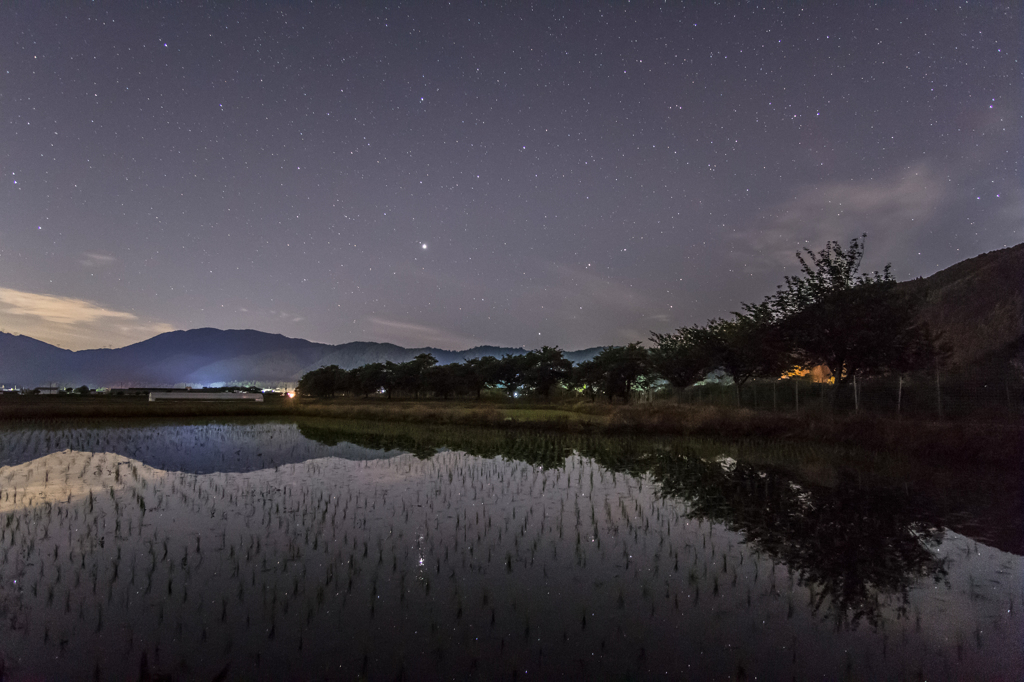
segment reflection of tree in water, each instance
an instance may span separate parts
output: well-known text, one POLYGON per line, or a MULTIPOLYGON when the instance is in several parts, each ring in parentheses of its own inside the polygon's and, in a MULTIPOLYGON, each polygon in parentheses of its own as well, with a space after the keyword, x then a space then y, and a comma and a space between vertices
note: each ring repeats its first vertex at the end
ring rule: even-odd
POLYGON ((712 461, 695 457, 663 458, 648 458, 650 474, 661 484, 663 494, 688 501, 692 515, 718 521, 740 534, 755 548, 783 561, 812 592, 815 610, 828 605, 839 627, 845 622, 855 626, 862 618, 877 626, 884 596, 897 598, 899 615, 906 614, 909 590, 919 578, 943 579, 946 574, 944 563, 933 554, 941 539, 941 531, 914 518, 906 498, 888 490, 866 489, 847 479, 834 488, 811 489, 795 483, 786 475, 729 460, 712 461))
POLYGON ((756 466, 720 456, 722 444, 711 441, 690 445, 639 438, 596 439, 582 451, 610 470, 638 476, 649 475, 660 485, 662 495, 688 502, 689 516, 718 522, 743 536, 752 547, 785 563, 812 592, 815 610, 826 608, 840 625, 855 625, 863 619, 875 626, 880 620, 884 598, 896 598, 898 615, 906 615, 909 590, 920 578, 945 579, 945 563, 934 555, 943 531, 921 520, 927 513, 914 507, 912 498, 893 489, 863 486, 847 476, 834 487, 799 485, 785 472, 756 466))
POLYGON ((301 422, 297 424, 299 431, 304 437, 333 448, 341 443, 349 443, 367 448, 386 452, 395 451, 411 453, 421 457, 432 457, 438 450, 435 439, 428 437, 424 437, 402 432, 360 432, 333 427, 301 422))
POLYGON ((568 439, 545 433, 514 430, 473 429, 457 426, 447 426, 428 428, 399 424, 387 424, 375 423, 367 425, 353 424, 340 425, 328 423, 301 421, 297 424, 300 433, 305 437, 331 447, 345 442, 371 449, 409 453, 421 458, 428 458, 443 450, 459 450, 471 455, 486 457, 501 456, 543 466, 562 466, 565 458, 572 450, 568 439))
POLYGON ((330 446, 344 441, 372 449, 405 451, 426 458, 445 448, 485 457, 501 456, 548 468, 563 466, 566 456, 576 453, 592 458, 611 471, 637 476, 650 475, 660 486, 663 495, 688 502, 690 517, 710 519, 742 534, 754 549, 764 552, 787 565, 812 592, 815 610, 824 608, 835 618, 837 626, 855 625, 862 620, 878 625, 884 600, 894 596, 900 616, 906 613, 909 589, 921 578, 944 579, 946 572, 943 562, 934 556, 933 548, 941 541, 941 531, 919 520, 908 496, 890 490, 858 486, 853 480, 844 480, 834 487, 799 485, 785 473, 719 457, 721 442, 555 434, 531 431, 468 429, 461 427, 416 428, 405 425, 375 425, 376 431, 299 423, 302 435, 330 446))

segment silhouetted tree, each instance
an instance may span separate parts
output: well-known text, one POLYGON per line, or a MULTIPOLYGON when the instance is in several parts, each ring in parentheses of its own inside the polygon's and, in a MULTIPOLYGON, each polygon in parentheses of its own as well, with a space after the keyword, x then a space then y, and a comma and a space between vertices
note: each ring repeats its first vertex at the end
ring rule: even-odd
POLYGON ((410 392, 417 398, 424 387, 426 369, 435 366, 438 361, 430 353, 421 353, 411 360, 394 366, 395 378, 394 387, 410 392))
POLYGON ((388 368, 382 363, 370 363, 350 370, 348 374, 348 382, 351 390, 367 397, 372 393, 377 393, 384 387, 389 377, 388 368))
POLYGON ((501 361, 492 356, 484 356, 484 357, 469 359, 460 365, 464 369, 461 373, 461 382, 468 392, 475 394, 476 398, 480 399, 482 390, 488 386, 492 386, 500 382, 501 361))
POLYGON ((447 400, 459 389, 461 376, 464 372, 464 366, 454 363, 446 365, 433 365, 426 368, 423 372, 422 376, 424 388, 436 396, 447 400))
POLYGON ((385 395, 388 400, 392 399, 394 392, 403 386, 403 378, 401 365, 392 361, 387 361, 383 364, 383 368, 380 376, 382 381, 380 388, 384 391, 385 395))
POLYGON ((731 376, 736 386, 737 403, 739 403, 743 385, 752 378, 763 377, 776 378, 792 366, 792 353, 770 306, 766 302, 758 305, 745 306, 747 313, 736 313, 732 320, 712 319, 705 327, 693 329, 696 346, 700 349, 698 353, 708 361, 708 370, 722 368, 731 376))
POLYGON ((592 359, 581 362, 574 366, 569 378, 569 383, 571 387, 588 397, 594 402, 598 394, 603 390, 604 380, 604 372, 599 364, 592 359))
POLYGON ((567 381, 572 370, 572 363, 564 357, 564 352, 558 347, 543 346, 540 350, 530 351, 527 355, 527 368, 524 374, 524 384, 535 393, 548 398, 552 388, 567 381))
POLYGON ((526 376, 532 365, 534 359, 527 354, 517 355, 506 354, 500 359, 496 374, 498 382, 510 397, 514 397, 523 390, 526 384, 526 376))
POLYGON ((335 365, 330 366, 324 366, 306 373, 300 379, 297 386, 297 392, 303 397, 330 397, 335 394, 336 374, 341 370, 335 365))
POLYGON ((887 371, 891 367, 930 362, 934 359, 935 341, 924 324, 918 323, 917 300, 898 293, 888 264, 882 272, 859 273, 866 234, 859 239, 854 238, 846 249, 832 240, 817 254, 805 248, 805 255, 797 253, 802 275, 787 276, 779 291, 765 302, 790 345, 799 364, 807 369, 819 365, 827 366, 838 383, 844 383, 857 374, 872 374, 887 371))
POLYGON ((703 378, 714 366, 714 359, 710 356, 705 347, 698 343, 696 336, 699 327, 690 327, 677 329, 674 334, 661 334, 652 332, 650 339, 655 345, 649 352, 649 361, 652 371, 675 388, 684 389, 703 378))
POLYGON ((629 401, 630 395, 642 377, 649 373, 648 351, 641 346, 638 341, 624 346, 614 346, 603 349, 593 360, 601 377, 601 389, 611 400, 620 395, 625 402, 629 401))

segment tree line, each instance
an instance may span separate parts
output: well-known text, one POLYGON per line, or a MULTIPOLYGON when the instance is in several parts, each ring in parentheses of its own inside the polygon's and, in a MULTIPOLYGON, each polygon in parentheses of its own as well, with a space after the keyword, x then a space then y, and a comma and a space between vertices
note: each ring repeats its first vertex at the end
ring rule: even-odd
POLYGON ((882 272, 860 273, 866 236, 852 239, 847 248, 831 240, 822 251, 797 253, 801 274, 786 277, 775 293, 756 304, 741 304, 741 311, 669 333, 651 333, 649 348, 639 342, 603 348, 594 358, 574 365, 556 345, 500 358, 487 356, 441 366, 430 354, 422 354, 405 363, 372 363, 348 370, 331 365, 303 375, 297 389, 302 396, 325 397, 340 393, 366 396, 383 392, 389 398, 398 392, 419 398, 427 394, 446 399, 458 395, 479 397, 485 388, 501 388, 511 397, 526 395, 550 396, 555 387, 580 393, 594 400, 599 396, 626 401, 636 392, 664 383, 683 390, 719 369, 734 379, 738 393, 749 379, 777 379, 786 373, 826 366, 837 385, 872 376, 904 373, 937 366, 948 352, 918 315, 920 298, 900 292, 887 264, 882 272))

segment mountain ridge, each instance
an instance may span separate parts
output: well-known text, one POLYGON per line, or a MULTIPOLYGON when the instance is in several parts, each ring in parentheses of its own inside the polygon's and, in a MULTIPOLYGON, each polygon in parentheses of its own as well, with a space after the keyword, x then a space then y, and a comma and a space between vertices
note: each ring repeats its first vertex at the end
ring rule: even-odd
MULTIPOLYGON (((0 384, 32 387, 51 384, 66 386, 159 387, 182 385, 255 384, 267 386, 293 384, 307 371, 331 364, 347 369, 373 362, 406 362, 421 353, 431 353, 442 365, 488 355, 521 354, 527 352, 524 348, 481 346, 455 351, 430 347, 406 348, 390 343, 360 341, 331 345, 254 330, 223 330, 207 327, 169 332, 117 349, 65 350, 30 337, 0 332, 0 384)), ((590 348, 566 353, 575 363, 593 357, 601 348, 590 348)))
MULTIPOLYGON (((209 327, 168 332, 122 348, 69 351, 29 337, 0 332, 0 384, 30 387, 52 384, 65 386, 152 387, 187 385, 253 384, 271 386, 294 384, 305 372, 331 364, 347 369, 374 362, 406 362, 421 353, 431 353, 442 365, 488 355, 523 354, 527 349, 485 345, 457 351, 429 347, 407 348, 388 343, 361 341, 332 345, 255 330, 222 330, 209 327)), ((951 365, 963 367, 978 363, 1003 364, 1024 354, 1024 243, 966 259, 926 277, 898 283, 898 290, 921 298, 920 317, 952 347, 951 365)), ((603 347, 594 347, 565 353, 574 363, 594 357, 603 347)))

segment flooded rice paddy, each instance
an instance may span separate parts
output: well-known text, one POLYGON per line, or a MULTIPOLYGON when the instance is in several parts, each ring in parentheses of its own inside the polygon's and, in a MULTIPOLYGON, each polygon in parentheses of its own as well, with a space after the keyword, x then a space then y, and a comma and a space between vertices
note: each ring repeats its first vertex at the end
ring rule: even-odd
POLYGON ((616 439, 304 421, 0 429, 0 653, 5 679, 387 679, 1020 679, 1024 673, 1023 558, 990 509, 900 481, 880 481, 834 464, 852 456, 784 446, 657 439, 616 439), (950 528, 989 530, 969 537, 950 528))

